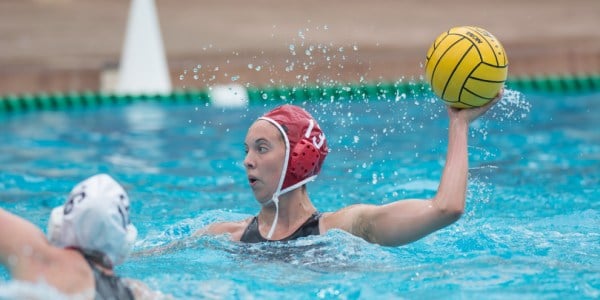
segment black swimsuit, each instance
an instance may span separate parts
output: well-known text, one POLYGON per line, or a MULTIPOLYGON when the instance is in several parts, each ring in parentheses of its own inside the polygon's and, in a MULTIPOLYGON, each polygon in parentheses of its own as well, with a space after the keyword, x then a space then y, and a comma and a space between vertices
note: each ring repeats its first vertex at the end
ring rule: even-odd
POLYGON ((116 275, 107 275, 98 268, 95 263, 97 259, 89 255, 84 251, 78 250, 82 254, 92 270, 94 275, 95 285, 95 300, 131 300, 135 299, 132 292, 126 284, 116 275))
MULTIPOLYGON (((299 227, 294 233, 287 237, 283 239, 276 241, 288 241, 312 235, 320 235, 319 224, 319 220, 322 215, 318 212, 315 212, 308 218, 306 222, 299 227)), ((241 242, 249 243, 253 243, 266 242, 271 241, 264 238, 260 233, 258 229, 258 218, 255 216, 246 229, 240 239, 241 242)))

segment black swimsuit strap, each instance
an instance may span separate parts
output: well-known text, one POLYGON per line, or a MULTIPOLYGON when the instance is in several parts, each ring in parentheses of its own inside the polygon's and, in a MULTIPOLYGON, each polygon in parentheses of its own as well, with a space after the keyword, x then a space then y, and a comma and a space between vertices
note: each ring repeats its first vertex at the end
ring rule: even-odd
POLYGON ((103 300, 107 299, 116 300, 135 300, 134 296, 132 292, 129 288, 118 276, 105 274, 102 270, 100 270, 96 264, 98 262, 98 258, 96 254, 91 255, 86 251, 79 249, 74 249, 82 254, 92 270, 95 282, 95 300, 103 300))
MULTIPOLYGON (((319 220, 322 215, 318 212, 315 212, 293 233, 289 236, 285 238, 276 241, 288 241, 312 235, 320 235, 319 224, 319 220)), ((256 215, 245 230, 240 240, 242 242, 249 243, 268 242, 274 240, 268 240, 261 235, 258 226, 258 219, 256 215)))

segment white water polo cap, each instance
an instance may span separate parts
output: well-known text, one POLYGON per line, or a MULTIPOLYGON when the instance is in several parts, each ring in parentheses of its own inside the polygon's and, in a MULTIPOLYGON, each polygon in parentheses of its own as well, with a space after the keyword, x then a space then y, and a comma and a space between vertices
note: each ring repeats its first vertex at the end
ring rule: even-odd
POLYGON ((273 195, 271 200, 275 205, 276 209, 275 218, 267 237, 269 239, 272 237, 278 220, 279 202, 279 196, 300 187, 316 178, 329 151, 325 136, 315 119, 306 110, 294 105, 282 105, 268 112, 258 119, 267 121, 276 127, 283 137, 286 149, 283 167, 277 189, 273 195))
POLYGON ((53 209, 48 226, 49 242, 58 247, 72 247, 80 249, 85 252, 98 253, 103 255, 104 263, 111 267, 123 263, 131 251, 137 235, 137 229, 130 223, 129 212, 130 201, 127 194, 120 184, 107 174, 97 174, 81 182, 74 187, 64 205, 53 209))

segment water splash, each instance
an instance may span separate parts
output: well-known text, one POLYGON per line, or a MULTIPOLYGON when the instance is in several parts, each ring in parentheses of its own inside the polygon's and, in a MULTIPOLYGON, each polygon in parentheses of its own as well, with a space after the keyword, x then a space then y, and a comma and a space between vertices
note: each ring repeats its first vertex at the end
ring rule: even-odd
MULTIPOLYGON (((363 76, 369 69, 364 60, 360 58, 359 46, 357 44, 339 45, 332 43, 315 42, 316 36, 330 29, 328 25, 313 25, 311 21, 307 21, 307 27, 297 30, 297 35, 286 44, 288 55, 280 60, 270 54, 266 55, 263 51, 244 62, 248 70, 253 70, 261 73, 259 77, 266 78, 272 87, 291 86, 302 88, 316 87, 322 89, 329 87, 335 88, 343 85, 347 82, 364 82, 363 76), (346 70, 349 66, 358 69, 355 75, 350 74, 346 70), (288 74, 283 77, 279 74, 288 74)), ((229 59, 225 58, 223 63, 217 62, 198 64, 192 68, 192 77, 188 78, 186 69, 178 77, 183 84, 193 85, 197 88, 207 88, 213 85, 236 81, 247 87, 252 87, 253 78, 248 78, 251 74, 242 72, 234 76, 227 76, 224 66, 230 63, 229 59)), ((287 102, 293 100, 292 94, 279 96, 276 100, 287 102)), ((339 95, 328 95, 329 101, 337 101, 339 95)), ((214 45, 204 46, 203 51, 214 50, 214 45)), ((324 95, 311 95, 311 96, 326 99, 324 95)), ((240 52, 234 51, 232 55, 239 57, 240 52)), ((274 31, 277 26, 273 26, 274 31)))
POLYGON ((485 115, 474 121, 471 125, 472 130, 470 135, 473 137, 480 136, 485 140, 489 134, 488 129, 491 125, 490 122, 500 122, 505 127, 509 127, 519 123, 528 117, 531 110, 532 105, 526 98, 524 94, 516 90, 505 89, 502 99, 491 108, 485 115))
POLYGON ((246 214, 239 214, 217 210, 212 210, 210 211, 206 211, 199 215, 193 218, 184 219, 177 222, 164 228, 150 231, 142 238, 135 242, 135 251, 143 252, 147 254, 153 251, 146 251, 156 247, 161 247, 175 242, 179 242, 183 245, 189 245, 197 240, 191 237, 198 231, 202 230, 210 224, 228 221, 232 222, 241 220, 250 217, 246 214))
POLYGON ((67 295, 59 291, 54 287, 42 281, 35 283, 13 280, 8 282, 1 282, 0 291, 0 299, 41 299, 56 300, 79 299, 86 299, 91 298, 90 293, 93 293, 94 291, 85 292, 80 294, 72 295, 67 295))

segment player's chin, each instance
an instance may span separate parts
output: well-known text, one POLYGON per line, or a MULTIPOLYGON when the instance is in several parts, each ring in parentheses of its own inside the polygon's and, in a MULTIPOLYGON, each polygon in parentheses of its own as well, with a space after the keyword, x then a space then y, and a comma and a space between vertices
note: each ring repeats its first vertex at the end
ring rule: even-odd
POLYGON ((268 203, 271 199, 271 195, 267 195, 267 194, 256 189, 253 189, 254 196, 257 201, 259 204, 264 205, 268 203))

